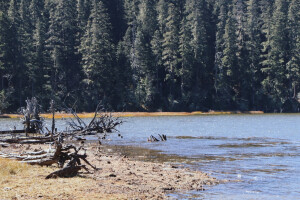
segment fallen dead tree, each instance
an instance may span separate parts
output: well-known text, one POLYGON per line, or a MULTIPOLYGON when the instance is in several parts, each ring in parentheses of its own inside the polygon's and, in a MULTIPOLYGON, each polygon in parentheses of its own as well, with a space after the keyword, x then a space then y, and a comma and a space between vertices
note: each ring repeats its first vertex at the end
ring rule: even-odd
POLYGON ((81 169, 85 169, 88 173, 89 172, 88 168, 84 165, 81 164, 82 162, 83 161, 95 170, 97 170, 97 168, 90 163, 87 159, 87 155, 85 153, 83 154, 79 154, 79 152, 82 148, 82 146, 78 148, 72 145, 70 145, 65 148, 62 149, 60 154, 59 156, 58 163, 59 165, 62 169, 56 171, 50 174, 46 177, 46 179, 60 177, 71 177, 76 176, 81 169), (70 152, 71 148, 74 152, 70 152), (66 161, 68 161, 68 162, 65 166, 66 161))
POLYGON ((37 152, 28 152, 20 154, 6 154, 0 153, 0 156, 4 158, 8 158, 13 159, 29 164, 34 165, 49 166, 55 163, 57 163, 62 150, 62 145, 60 144, 56 144, 54 149, 51 148, 46 151, 44 150, 37 152))
POLYGON ((87 159, 86 153, 80 153, 81 150, 83 150, 83 146, 77 147, 73 145, 69 145, 63 146, 61 143, 55 142, 55 148, 53 149, 51 148, 47 150, 43 150, 34 152, 28 152, 20 154, 4 154, 0 152, 0 157, 18 160, 18 161, 32 165, 49 166, 55 164, 62 168, 48 175, 45 179, 60 177, 72 177, 77 175, 82 168, 88 172, 89 172, 88 168, 81 163, 84 162, 93 169, 96 170, 98 169, 90 163, 87 159))

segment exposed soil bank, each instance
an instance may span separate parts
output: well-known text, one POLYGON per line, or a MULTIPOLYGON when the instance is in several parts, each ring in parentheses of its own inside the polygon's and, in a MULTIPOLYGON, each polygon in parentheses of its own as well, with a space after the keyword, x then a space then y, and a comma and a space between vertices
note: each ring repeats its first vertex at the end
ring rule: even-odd
MULTIPOLYGON (((142 161, 131 157, 137 155, 122 151, 116 151, 116 147, 104 146, 100 146, 94 143, 85 144, 89 161, 100 169, 90 174, 84 173, 77 177, 71 178, 62 178, 45 180, 45 176, 57 169, 56 166, 50 167, 45 167, 29 166, 20 173, 16 172, 8 175, 3 175, 0 180, 0 199, 167 199, 169 193, 196 190, 201 191, 205 189, 205 186, 218 184, 220 181, 213 178, 205 173, 184 168, 178 165, 167 163, 155 163, 142 161)), ((7 148, 0 147, 0 152, 6 153, 10 153, 14 152, 18 153, 32 151, 41 149, 47 149, 49 145, 12 145, 7 148)), ((145 155, 155 153, 150 150, 141 153, 145 155)), ((143 150, 137 148, 129 151, 143 150)), ((1 159, 0 164, 6 160, 1 159)))
MULTIPOLYGON (((117 117, 137 117, 158 116, 183 116, 204 115, 214 115, 233 114, 262 114, 265 112, 261 111, 249 111, 245 112, 237 111, 215 111, 205 112, 198 111, 194 112, 111 112, 112 116, 117 117)), ((0 115, 0 118, 18 118, 23 117, 23 115, 13 114, 2 114, 4 115, 0 115)), ((70 114, 62 113, 56 113, 55 116, 56 119, 74 117, 70 114)), ((80 113, 77 115, 81 118, 90 118, 94 117, 94 113, 80 113)), ((52 114, 41 114, 42 117, 47 118, 52 118, 52 114)))

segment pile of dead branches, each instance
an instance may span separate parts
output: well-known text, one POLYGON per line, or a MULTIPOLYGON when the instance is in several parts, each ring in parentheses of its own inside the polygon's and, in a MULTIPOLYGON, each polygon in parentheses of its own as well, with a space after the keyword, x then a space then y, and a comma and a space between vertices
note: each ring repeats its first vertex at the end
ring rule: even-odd
POLYGON ((111 113, 105 112, 102 105, 98 104, 97 108, 96 108, 94 116, 90 122, 88 123, 81 119, 73 109, 67 109, 68 113, 72 114, 74 118, 70 118, 67 122, 68 125, 73 133, 83 135, 93 135, 101 133, 111 133, 115 131, 115 132, 119 131, 116 128, 124 122, 117 117, 113 117, 111 113))

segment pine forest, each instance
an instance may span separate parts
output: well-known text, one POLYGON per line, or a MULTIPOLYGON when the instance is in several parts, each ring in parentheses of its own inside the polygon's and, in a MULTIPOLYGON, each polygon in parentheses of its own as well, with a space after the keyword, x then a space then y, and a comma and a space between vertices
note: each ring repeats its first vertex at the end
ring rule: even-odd
POLYGON ((300 99, 300 0, 295 0, 0 0, 0 112, 5 113, 14 112, 25 103, 27 97, 36 97, 46 110, 51 98, 59 104, 75 105, 78 111, 93 111, 100 100, 109 111, 187 111, 236 110, 243 111, 258 110, 266 112, 298 112, 300 99))

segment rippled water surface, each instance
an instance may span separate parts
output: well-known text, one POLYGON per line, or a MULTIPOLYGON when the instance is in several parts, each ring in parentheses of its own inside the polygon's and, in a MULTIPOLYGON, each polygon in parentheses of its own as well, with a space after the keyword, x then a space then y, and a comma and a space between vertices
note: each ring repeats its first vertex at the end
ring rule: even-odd
MULTIPOLYGON (((193 192, 185 194, 170 195, 175 199, 293 199, 300 199, 300 115, 294 115, 222 115, 171 117, 142 117, 124 118, 126 122, 119 129, 124 138, 122 139, 112 135, 110 144, 132 145, 160 151, 162 155, 166 154, 170 156, 157 156, 157 158, 166 162, 177 162, 208 173, 220 179, 239 180, 239 181, 220 185, 208 188, 203 192, 193 192), (151 135, 158 136, 158 134, 166 134, 168 138, 167 142, 153 143, 148 143, 147 138, 151 135)), ((1 121, 1 129, 5 129, 18 121, 4 120, 1 121)), ((62 127, 65 121, 57 121, 58 126, 62 127)), ((141 156, 144 152, 140 149, 141 156)))

